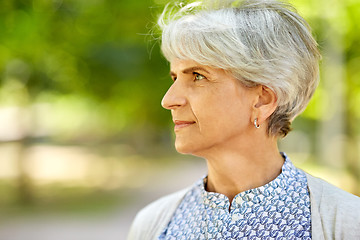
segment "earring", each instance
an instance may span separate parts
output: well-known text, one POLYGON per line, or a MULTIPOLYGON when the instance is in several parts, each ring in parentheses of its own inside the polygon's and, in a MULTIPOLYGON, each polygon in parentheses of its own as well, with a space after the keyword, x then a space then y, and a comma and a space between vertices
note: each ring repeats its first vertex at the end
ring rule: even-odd
POLYGON ((254 123, 254 125, 256 129, 260 128, 260 125, 258 125, 257 120, 259 119, 255 118, 254 123))

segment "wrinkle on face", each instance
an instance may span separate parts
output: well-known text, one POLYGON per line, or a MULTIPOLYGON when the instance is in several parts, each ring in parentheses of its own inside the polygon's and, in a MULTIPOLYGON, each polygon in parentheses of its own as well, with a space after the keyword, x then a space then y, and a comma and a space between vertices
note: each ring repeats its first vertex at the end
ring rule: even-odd
POLYGON ((171 110, 173 118, 190 121, 194 120, 197 124, 176 130, 176 142, 177 150, 184 153, 195 153, 201 156, 201 152, 221 145, 226 145, 235 141, 246 142, 246 133, 252 125, 250 121, 253 96, 252 90, 243 86, 240 81, 235 78, 225 70, 201 65, 191 60, 182 60, 178 59, 171 62, 171 75, 174 80, 171 91, 164 96, 164 107, 171 110), (199 74, 205 78, 196 79, 199 74))

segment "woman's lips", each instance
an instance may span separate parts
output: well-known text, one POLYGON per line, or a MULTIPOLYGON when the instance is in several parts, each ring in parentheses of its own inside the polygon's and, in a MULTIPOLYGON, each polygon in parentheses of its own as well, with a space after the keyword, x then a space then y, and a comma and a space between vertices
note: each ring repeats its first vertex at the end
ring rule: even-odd
POLYGON ((194 121, 184 121, 176 120, 174 121, 175 125, 174 130, 180 129, 191 125, 195 123, 194 121))

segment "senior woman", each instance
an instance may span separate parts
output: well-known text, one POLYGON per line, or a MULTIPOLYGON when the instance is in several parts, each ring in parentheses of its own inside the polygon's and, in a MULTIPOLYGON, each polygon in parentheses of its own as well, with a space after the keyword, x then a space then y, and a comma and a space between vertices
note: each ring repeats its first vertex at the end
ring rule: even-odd
POLYGON ((318 83, 318 64, 320 57, 317 45, 305 20, 288 4, 272 0, 195 2, 182 7, 177 11, 165 9, 159 20, 162 31, 162 52, 171 65, 171 76, 173 83, 162 100, 162 107, 171 110, 176 137, 175 145, 178 152, 203 157, 207 161, 208 175, 190 187, 160 199, 139 212, 132 226, 128 239, 333 239, 360 239, 360 199, 296 168, 285 153, 279 153, 277 140, 289 133, 292 120, 306 107, 318 83))

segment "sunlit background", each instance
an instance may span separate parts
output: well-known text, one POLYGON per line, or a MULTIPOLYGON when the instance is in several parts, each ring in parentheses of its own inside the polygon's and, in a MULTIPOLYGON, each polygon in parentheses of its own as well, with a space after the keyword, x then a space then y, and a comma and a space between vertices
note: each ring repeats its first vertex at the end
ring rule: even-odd
MULTIPOLYGON (((161 55, 156 37, 151 35, 157 16, 167 1, 160 0, 7 0, 0 3, 0 240, 50 240, 65 239, 69 240, 124 239, 135 213, 146 204, 164 194, 175 191, 192 183, 206 173, 205 160, 177 154, 174 149, 170 114, 159 106, 162 96, 171 83, 168 76, 169 66, 161 55)), ((293 132, 280 143, 280 149, 288 154, 296 165, 352 193, 360 195, 360 27, 360 0, 290 0, 311 25, 323 53, 321 83, 307 110, 293 122, 293 132)))

